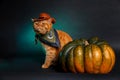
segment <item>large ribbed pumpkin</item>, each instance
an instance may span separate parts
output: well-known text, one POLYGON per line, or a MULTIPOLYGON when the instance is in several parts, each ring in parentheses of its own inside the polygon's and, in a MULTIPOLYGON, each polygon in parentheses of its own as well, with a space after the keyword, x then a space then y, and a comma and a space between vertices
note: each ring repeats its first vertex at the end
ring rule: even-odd
POLYGON ((63 48, 60 53, 59 58, 59 62, 62 68, 65 72, 69 72, 80 73, 88 72, 86 73, 98 73, 103 74, 107 73, 111 71, 115 63, 115 54, 112 48, 106 41, 98 39, 98 37, 93 37, 88 40, 84 39, 74 40, 63 47, 63 48))

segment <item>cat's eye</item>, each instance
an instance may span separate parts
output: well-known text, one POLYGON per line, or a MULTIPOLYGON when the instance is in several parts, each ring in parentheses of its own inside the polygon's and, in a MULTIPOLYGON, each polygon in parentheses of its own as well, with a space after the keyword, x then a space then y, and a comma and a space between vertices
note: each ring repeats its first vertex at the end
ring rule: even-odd
POLYGON ((38 22, 34 22, 34 24, 38 25, 40 23, 38 22))
POLYGON ((47 23, 42 23, 42 25, 45 25, 47 23))

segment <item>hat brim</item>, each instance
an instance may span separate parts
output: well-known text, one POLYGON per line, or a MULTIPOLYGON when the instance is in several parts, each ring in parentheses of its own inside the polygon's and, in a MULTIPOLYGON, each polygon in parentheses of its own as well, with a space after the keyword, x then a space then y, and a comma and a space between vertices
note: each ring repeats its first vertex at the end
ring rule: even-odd
MULTIPOLYGON (((34 22, 38 21, 49 20, 44 18, 44 19, 37 18, 33 18, 32 21, 34 22)), ((50 18, 52 19, 52 20, 53 25, 56 21, 54 18, 50 18)))
POLYGON ((33 22, 38 21, 46 20, 48 19, 44 19, 34 18, 32 20, 33 22))

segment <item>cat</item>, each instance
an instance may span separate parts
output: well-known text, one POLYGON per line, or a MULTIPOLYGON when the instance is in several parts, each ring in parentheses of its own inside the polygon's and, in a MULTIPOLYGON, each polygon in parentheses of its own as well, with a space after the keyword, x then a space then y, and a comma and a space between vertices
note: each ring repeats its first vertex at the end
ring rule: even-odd
POLYGON ((37 41, 41 41, 41 42, 44 47, 46 51, 46 55, 44 64, 42 64, 42 68, 49 68, 52 64, 53 66, 56 61, 57 61, 59 53, 66 44, 72 41, 72 37, 68 34, 67 33, 60 30, 57 30, 53 28, 53 24, 57 21, 53 18, 51 18, 51 16, 47 13, 40 13, 39 18, 35 19, 36 18, 32 19, 33 24, 33 28, 36 34, 35 39, 37 41))

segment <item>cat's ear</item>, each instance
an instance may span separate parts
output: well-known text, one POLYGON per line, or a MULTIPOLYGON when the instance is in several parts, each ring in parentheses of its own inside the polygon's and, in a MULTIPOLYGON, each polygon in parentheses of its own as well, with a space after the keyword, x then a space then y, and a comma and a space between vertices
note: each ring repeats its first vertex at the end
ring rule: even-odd
POLYGON ((31 21, 34 22, 34 20, 35 19, 31 18, 31 21))
POLYGON ((31 18, 31 21, 34 22, 38 19, 31 18))

